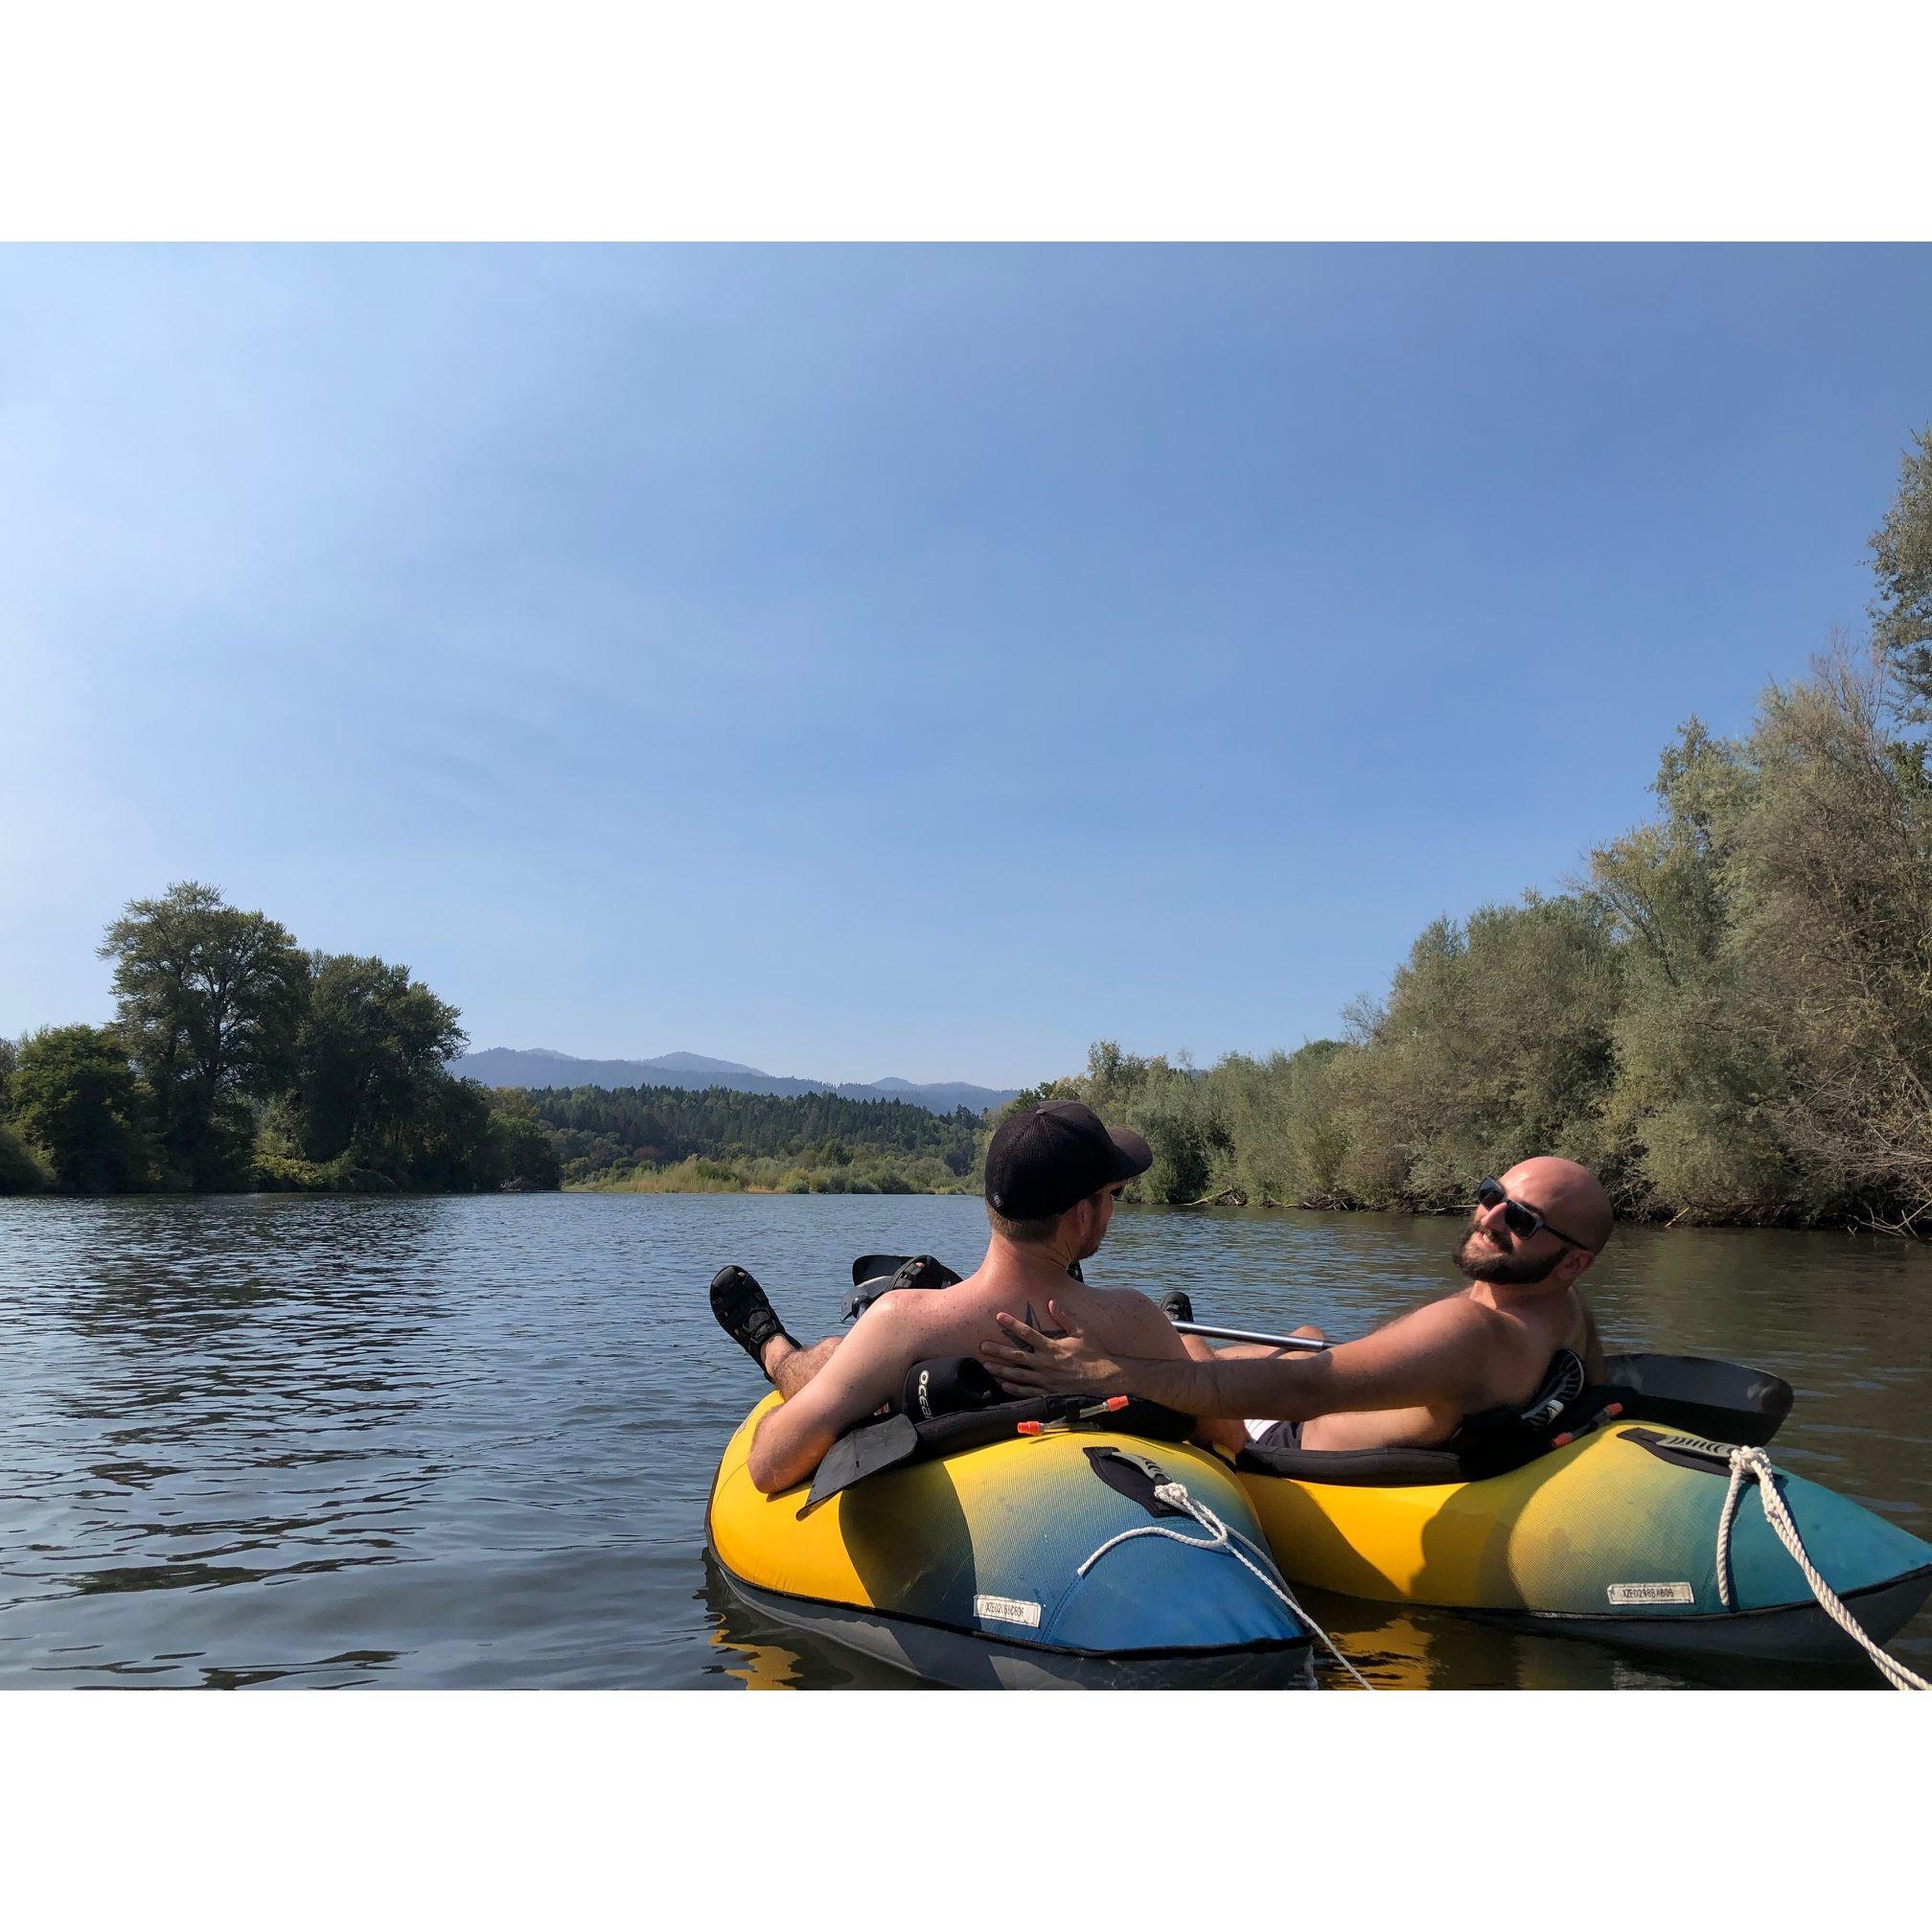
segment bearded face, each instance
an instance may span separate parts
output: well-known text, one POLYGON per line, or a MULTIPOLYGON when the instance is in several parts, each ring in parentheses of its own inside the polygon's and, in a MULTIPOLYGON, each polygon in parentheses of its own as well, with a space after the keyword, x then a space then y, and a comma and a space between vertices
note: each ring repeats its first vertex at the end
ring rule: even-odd
MULTIPOLYGON (((1469 1279, 1503 1285, 1531 1285, 1542 1282, 1552 1275, 1567 1251, 1559 1244, 1548 1260, 1526 1258, 1520 1251, 1522 1244, 1504 1228, 1493 1233, 1473 1222, 1453 1256, 1455 1267, 1469 1279)), ((1549 1238, 1539 1233, 1536 1239, 1549 1238)))

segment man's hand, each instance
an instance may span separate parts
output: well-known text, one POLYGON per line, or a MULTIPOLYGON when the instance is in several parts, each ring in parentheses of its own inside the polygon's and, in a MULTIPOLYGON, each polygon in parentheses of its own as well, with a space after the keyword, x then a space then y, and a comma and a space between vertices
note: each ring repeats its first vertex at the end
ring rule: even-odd
POLYGON ((1003 1310, 994 1318, 1011 1342, 992 1341, 981 1344, 980 1352, 997 1380, 1012 1394, 1024 1397, 1069 1394, 1105 1396, 1129 1392, 1129 1381, 1120 1364, 1108 1356, 1081 1329, 1074 1318, 1049 1300, 1047 1316, 1066 1331, 1062 1336, 1046 1336, 1003 1310))

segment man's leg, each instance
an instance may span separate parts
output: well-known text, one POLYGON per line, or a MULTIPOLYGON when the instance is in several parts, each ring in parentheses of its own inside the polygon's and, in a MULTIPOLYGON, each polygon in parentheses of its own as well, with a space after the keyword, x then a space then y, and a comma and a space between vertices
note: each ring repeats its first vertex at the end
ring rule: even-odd
POLYGON ((725 1332, 748 1353, 785 1399, 793 1397, 827 1364, 842 1338, 830 1336, 808 1348, 800 1345, 784 1329, 761 1286, 748 1271, 734 1265, 720 1270, 710 1287, 712 1312, 725 1332))
POLYGON ((807 1348, 782 1333, 769 1340, 760 1354, 760 1366, 785 1399, 790 1400, 821 1370, 842 1340, 840 1336, 830 1336, 807 1348))
MULTIPOLYGON (((1293 1351, 1278 1346, 1257 1344, 1223 1344, 1217 1348, 1203 1337, 1189 1334, 1179 1337, 1190 1359, 1203 1362, 1218 1359, 1277 1359, 1293 1351)), ((1246 1422, 1233 1418, 1214 1418, 1201 1422, 1194 1439, 1233 1456, 1252 1439, 1253 1434, 1246 1422)), ((1289 1332, 1295 1336, 1325 1342, 1325 1332, 1314 1324, 1303 1324, 1289 1332)))

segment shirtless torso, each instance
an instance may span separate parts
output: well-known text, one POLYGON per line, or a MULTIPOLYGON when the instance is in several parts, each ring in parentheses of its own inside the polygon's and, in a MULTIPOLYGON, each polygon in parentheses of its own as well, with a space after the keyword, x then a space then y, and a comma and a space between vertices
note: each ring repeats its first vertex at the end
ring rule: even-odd
POLYGON ((1580 1356, 1594 1380, 1602 1373, 1602 1359, 1594 1321, 1576 1289, 1569 1287, 1531 1296, 1507 1295, 1499 1306, 1497 1291, 1478 1282, 1466 1290, 1395 1319, 1375 1334, 1401 1344, 1404 1324, 1427 1324, 1434 1343, 1449 1343, 1460 1329, 1476 1346, 1455 1352, 1474 1365, 1459 1397, 1404 1406, 1315 1414, 1300 1426, 1300 1446, 1313 1451, 1437 1445, 1446 1440, 1463 1416, 1497 1407, 1526 1406, 1539 1388, 1557 1350, 1567 1348, 1580 1356))
POLYGON ((1000 1333, 994 1317, 1001 1310, 1030 1323, 1051 1325, 1046 1312, 1048 1299, 1112 1349, 1139 1356, 1182 1357, 1182 1343, 1160 1309, 1138 1292, 1098 1288, 1068 1277, 1064 1262, 1033 1262, 1012 1247, 997 1243, 974 1276, 942 1290, 898 1290, 884 1296, 865 1312, 811 1381, 763 1419, 748 1464, 754 1483, 769 1493, 807 1476, 844 1429, 899 1396, 907 1370, 917 1362, 945 1357, 977 1356, 981 1345, 1000 1333))

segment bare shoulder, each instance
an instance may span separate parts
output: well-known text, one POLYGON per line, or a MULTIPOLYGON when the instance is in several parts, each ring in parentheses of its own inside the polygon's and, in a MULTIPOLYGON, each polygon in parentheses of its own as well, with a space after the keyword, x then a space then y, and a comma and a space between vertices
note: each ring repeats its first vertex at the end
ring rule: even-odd
POLYGON ((859 1345, 866 1350, 900 1346, 930 1325, 935 1310, 924 1304, 935 1303, 941 1299, 931 1291, 905 1289, 883 1294, 862 1312, 853 1328, 845 1346, 859 1345))
POLYGON ((1103 1326, 1116 1346, 1151 1337, 1172 1336, 1171 1324, 1162 1311, 1142 1292, 1125 1288, 1104 1288, 1079 1283, 1066 1305, 1084 1307, 1097 1324, 1103 1326))
POLYGON ((1493 1337, 1510 1327, 1507 1319, 1496 1310, 1478 1302, 1460 1290, 1425 1303, 1391 1320, 1379 1333, 1400 1331, 1411 1340, 1446 1341, 1466 1336, 1493 1337))
POLYGON ((1442 1362, 1478 1363, 1514 1334, 1509 1322, 1498 1312, 1457 1292, 1405 1312, 1355 1345, 1342 1345, 1352 1351, 1368 1347, 1380 1359, 1424 1356, 1442 1362))

